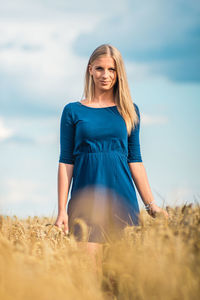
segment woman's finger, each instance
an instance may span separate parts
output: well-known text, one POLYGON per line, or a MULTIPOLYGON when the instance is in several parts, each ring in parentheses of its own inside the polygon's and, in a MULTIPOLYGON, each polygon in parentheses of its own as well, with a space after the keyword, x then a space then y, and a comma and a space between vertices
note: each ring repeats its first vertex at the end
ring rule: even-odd
POLYGON ((61 227, 62 223, 58 222, 60 223, 56 222, 54 225, 58 227, 61 227))
POLYGON ((64 231, 67 235, 69 233, 68 226, 68 225, 65 221, 64 226, 64 231))

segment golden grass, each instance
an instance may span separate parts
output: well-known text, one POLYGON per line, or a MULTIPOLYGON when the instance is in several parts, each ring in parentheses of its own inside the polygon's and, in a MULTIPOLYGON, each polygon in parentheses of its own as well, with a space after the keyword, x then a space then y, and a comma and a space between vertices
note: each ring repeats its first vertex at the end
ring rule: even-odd
POLYGON ((159 214, 155 219, 150 217, 143 209, 140 214, 140 226, 126 227, 122 239, 114 242, 105 244, 103 255, 103 276, 98 279, 94 275, 90 257, 73 238, 65 235, 61 229, 53 225, 56 220, 49 218, 29 217, 25 219, 20 219, 16 217, 0 216, 0 299, 5 300, 21 299, 32 300, 80 299, 87 300, 106 299, 106 291, 114 295, 116 299, 145 300, 186 299, 191 300, 200 299, 200 207, 189 205, 175 208, 167 207, 170 218, 167 220, 159 214), (113 278, 112 285, 109 278, 113 278))

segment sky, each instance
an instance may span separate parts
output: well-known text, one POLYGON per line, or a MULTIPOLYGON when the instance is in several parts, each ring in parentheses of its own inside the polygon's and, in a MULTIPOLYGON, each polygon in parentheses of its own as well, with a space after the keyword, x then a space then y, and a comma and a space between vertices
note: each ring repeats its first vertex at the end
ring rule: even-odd
MULTIPOLYGON (((57 216, 57 176, 60 145, 59 146, 60 119, 63 108, 67 103, 82 100, 85 70, 89 58, 95 48, 104 43, 109 43, 118 48, 123 57, 132 98, 139 108, 141 117, 140 134, 141 154, 155 202, 161 207, 181 205, 187 203, 200 203, 199 157, 200 149, 200 98, 200 6, 199 1, 190 0, 146 1, 116 0, 96 2, 89 0, 82 1, 46 0, 6 0, 0 4, 0 154, 0 214, 21 216, 57 216)), ((145 207, 137 191, 140 209, 145 207)))

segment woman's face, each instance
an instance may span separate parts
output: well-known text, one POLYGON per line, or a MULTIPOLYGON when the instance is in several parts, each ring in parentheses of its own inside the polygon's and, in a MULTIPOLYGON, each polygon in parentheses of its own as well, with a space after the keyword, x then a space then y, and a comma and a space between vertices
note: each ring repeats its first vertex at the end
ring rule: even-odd
POLYGON ((117 76, 116 66, 115 63, 114 59, 110 56, 100 56, 91 64, 89 66, 89 71, 93 78, 95 85, 95 87, 100 89, 103 90, 108 90, 112 88, 116 82, 117 76))

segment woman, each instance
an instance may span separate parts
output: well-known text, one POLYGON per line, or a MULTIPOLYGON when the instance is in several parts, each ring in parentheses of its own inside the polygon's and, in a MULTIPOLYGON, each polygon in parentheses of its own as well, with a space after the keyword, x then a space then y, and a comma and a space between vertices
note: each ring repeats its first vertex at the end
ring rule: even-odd
POLYGON ((64 230, 71 232, 81 241, 81 231, 75 223, 76 218, 84 220, 90 230, 87 246, 90 251, 96 253, 96 249, 101 249, 104 242, 109 240, 111 232, 120 233, 126 225, 138 225, 139 209, 134 186, 134 182, 149 214, 154 218, 159 211, 168 217, 168 213, 155 204, 141 156, 139 139, 140 115, 138 106, 132 102, 123 60, 118 49, 109 44, 104 44, 96 48, 90 57, 86 70, 84 91, 85 99, 81 101, 77 101, 66 104, 63 110, 61 119, 60 136, 61 149, 60 153, 58 175, 58 214, 55 225, 60 227, 64 223, 64 230), (66 213, 67 198, 72 178, 73 182, 71 192, 71 197, 66 213))

